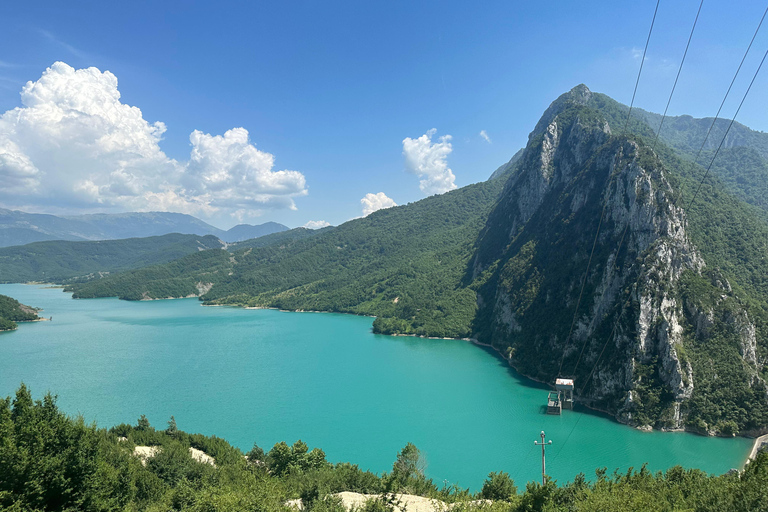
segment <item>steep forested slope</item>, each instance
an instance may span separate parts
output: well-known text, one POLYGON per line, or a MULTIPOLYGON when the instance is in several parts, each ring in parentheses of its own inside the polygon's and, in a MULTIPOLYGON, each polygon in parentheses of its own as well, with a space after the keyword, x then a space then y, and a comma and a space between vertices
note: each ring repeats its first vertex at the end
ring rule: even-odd
POLYGON ((475 292, 463 285, 465 271, 474 250, 473 244, 504 182, 492 180, 400 207, 383 210, 304 239, 282 240, 268 246, 237 250, 231 256, 225 251, 195 254, 168 265, 140 270, 75 287, 75 297, 118 296, 123 298, 164 297, 174 288, 181 297, 193 293, 199 287, 211 287, 202 297, 207 303, 273 307, 289 309, 334 311, 378 315, 383 319, 376 324, 381 330, 442 336, 467 336, 476 307, 475 292))

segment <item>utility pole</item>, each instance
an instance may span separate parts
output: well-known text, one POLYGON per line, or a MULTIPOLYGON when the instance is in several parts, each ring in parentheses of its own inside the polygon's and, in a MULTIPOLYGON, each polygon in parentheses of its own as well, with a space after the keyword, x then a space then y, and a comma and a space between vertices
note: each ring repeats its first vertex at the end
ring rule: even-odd
POLYGON ((545 475, 546 471, 545 464, 545 445, 552 445, 552 440, 545 442, 545 435, 544 431, 541 431, 541 442, 535 441, 534 442, 535 445, 540 445, 542 450, 542 485, 545 485, 545 475))

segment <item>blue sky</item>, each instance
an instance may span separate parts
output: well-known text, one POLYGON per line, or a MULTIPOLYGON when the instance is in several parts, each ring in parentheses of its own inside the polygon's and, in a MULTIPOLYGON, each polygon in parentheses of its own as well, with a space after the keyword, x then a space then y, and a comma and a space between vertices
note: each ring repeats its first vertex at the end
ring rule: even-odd
MULTIPOLYGON (((400 205, 449 187, 422 183, 414 168, 422 165, 459 187, 485 179, 521 147, 541 114, 555 97, 580 83, 628 104, 655 2, 258 2, 42 2, 33 6, 11 1, 0 6, 0 113, 16 110, 29 117, 24 125, 6 112, 0 131, 14 132, 14 149, 29 156, 9 178, 0 206, 52 213, 111 212, 158 207, 192 213, 221 227, 274 220, 295 228, 313 220, 338 224, 363 213, 362 197, 381 193, 400 205), (71 104, 77 92, 62 85, 71 75, 63 67, 32 92, 38 113, 26 112, 20 94, 26 82, 35 82, 58 60, 77 70, 93 67, 117 77, 120 104, 140 108, 137 130, 157 143, 126 165, 126 159, 71 137, 72 130, 98 127, 102 124, 54 126, 45 101, 71 104), (226 185, 212 183, 219 168, 232 169, 226 185), (403 155, 406 137, 418 154, 409 160, 403 155), (146 135, 156 121, 165 129, 146 135), (71 154, 61 145, 80 144, 71 154)), ((669 113, 713 116, 766 6, 763 2, 714 2, 705 2, 669 113)), ((643 108, 663 112, 699 1, 662 1, 635 104, 643 108)), ((755 129, 768 131, 768 70, 763 70, 737 120, 755 129)), ((768 23, 762 29, 723 113, 731 116, 768 45, 768 23)), ((104 84, 106 75, 80 76, 104 84)))

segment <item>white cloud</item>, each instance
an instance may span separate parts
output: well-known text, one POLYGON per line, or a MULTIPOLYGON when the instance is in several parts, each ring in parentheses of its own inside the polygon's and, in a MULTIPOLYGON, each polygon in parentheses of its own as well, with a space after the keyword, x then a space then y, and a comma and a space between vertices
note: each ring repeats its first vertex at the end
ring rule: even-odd
POLYGON ((405 158, 406 167, 408 171, 421 177, 420 188, 426 195, 440 194, 456 188, 454 174, 447 164, 447 156, 452 152, 451 135, 441 136, 436 143, 432 143, 432 136, 437 132, 434 128, 416 139, 412 139, 408 137, 403 140, 403 154, 405 158))
POLYGON ((168 157, 158 146, 167 127, 161 122, 148 123, 139 108, 121 103, 117 78, 111 72, 90 68, 77 70, 62 62, 56 62, 35 82, 29 81, 21 91, 22 106, 5 112, 0 118, 0 202, 13 207, 23 198, 27 207, 35 205, 38 211, 117 210, 166 210, 207 215, 230 215, 242 218, 258 216, 262 208, 296 208, 292 198, 307 194, 305 179, 301 173, 287 170, 273 171, 274 155, 256 149, 244 128, 235 128, 222 135, 210 135, 196 130, 189 136, 192 148, 189 162, 179 162, 168 157))
POLYGON ((302 227, 309 229, 319 229, 330 226, 332 225, 328 222, 324 220, 320 220, 316 221, 309 221, 302 227))
POLYGON ((490 144, 492 143, 491 139, 490 138, 485 130, 481 130, 479 133, 479 136, 484 139, 484 140, 490 144))
POLYGON ((397 205, 394 201, 382 192, 380 192, 375 194, 371 193, 366 194, 366 196, 360 200, 363 212, 363 216, 366 216, 378 210, 392 207, 397 205))
POLYGON ((209 198, 209 204, 214 207, 285 207, 296 210, 293 197, 307 194, 305 178, 300 172, 287 170, 273 171, 274 158, 272 154, 260 151, 249 141, 248 132, 245 128, 235 128, 228 131, 222 136, 213 136, 196 130, 189 136, 192 147, 191 158, 186 167, 186 171, 182 180, 187 192, 197 197, 203 196, 209 198))

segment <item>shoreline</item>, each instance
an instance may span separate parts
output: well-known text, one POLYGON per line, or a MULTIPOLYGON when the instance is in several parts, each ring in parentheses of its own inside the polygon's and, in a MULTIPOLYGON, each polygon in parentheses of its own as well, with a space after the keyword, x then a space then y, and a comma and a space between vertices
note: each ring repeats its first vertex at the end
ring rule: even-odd
POLYGON ((764 444, 768 448, 768 433, 759 437, 755 438, 752 449, 751 449, 750 453, 744 463, 744 465, 748 464, 750 461, 754 460, 757 454, 760 449, 764 444))
MULTIPOLYGON (((468 338, 434 337, 415 334, 388 334, 394 337, 416 337, 424 339, 466 341, 470 342, 474 345, 490 349, 522 378, 541 385, 550 386, 549 383, 525 375, 518 370, 507 357, 494 346, 489 344, 483 343, 474 338, 468 338)), ((263 306, 246 306, 242 304, 209 304, 201 303, 200 306, 213 307, 231 307, 249 310, 268 309, 284 312, 299 313, 324 313, 345 314, 373 318, 377 316, 358 313, 331 311, 303 310, 294 310, 263 306)), ((579 400, 580 405, 591 411, 605 415, 611 421, 641 431, 652 431, 657 429, 640 427, 627 424, 618 420, 610 412, 587 404, 579 400)), ((768 445, 768 434, 755 438, 744 435, 732 436, 754 439, 753 445, 743 464, 742 468, 755 457, 758 451, 764 444, 768 445)), ((699 435, 705 437, 713 437, 697 431, 684 428, 678 429, 658 429, 661 432, 685 432, 699 435)), ((184 297, 171 297, 144 299, 139 299, 138 302, 147 301, 199 298, 198 294, 184 297)), ((39 285, 47 283, 21 283, 24 284, 39 285)), ((41 318, 33 321, 43 321, 49 319, 41 318)))

